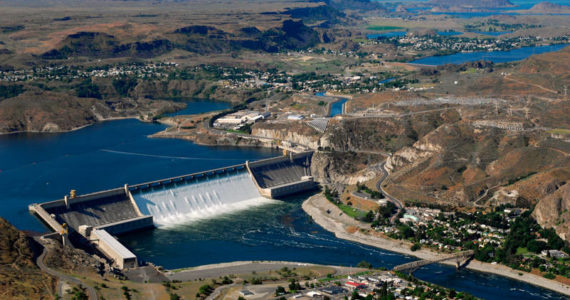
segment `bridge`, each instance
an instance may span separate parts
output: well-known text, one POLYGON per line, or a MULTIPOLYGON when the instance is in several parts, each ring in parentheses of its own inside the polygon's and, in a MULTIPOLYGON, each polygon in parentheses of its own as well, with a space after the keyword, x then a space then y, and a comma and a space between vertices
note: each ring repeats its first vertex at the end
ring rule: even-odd
POLYGON ((473 250, 464 251, 455 253, 445 257, 435 260, 420 260, 395 266, 392 271, 403 271, 407 270, 412 273, 419 268, 430 264, 439 263, 444 261, 455 260, 456 262, 456 267, 459 268, 466 262, 471 259, 474 254, 473 250))

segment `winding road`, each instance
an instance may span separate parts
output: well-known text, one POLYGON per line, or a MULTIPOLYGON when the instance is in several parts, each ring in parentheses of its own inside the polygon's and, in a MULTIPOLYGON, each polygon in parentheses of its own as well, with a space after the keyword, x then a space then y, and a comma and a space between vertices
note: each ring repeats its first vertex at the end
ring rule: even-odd
POLYGON ((58 285, 57 292, 60 296, 64 295, 65 291, 63 291, 63 282, 69 282, 74 284, 83 286, 87 291, 90 300, 96 300, 98 299, 96 291, 93 287, 87 285, 77 278, 59 272, 46 266, 44 262, 45 257, 47 253, 47 248, 42 244, 40 239, 36 238, 35 240, 42 245, 43 249, 41 255, 37 257, 36 262, 38 266, 42 271, 51 275, 58 278, 58 285))
POLYGON ((395 223, 396 219, 405 206, 400 200, 395 198, 389 194, 383 189, 382 185, 388 176, 388 172, 385 168, 385 163, 387 162, 383 161, 381 165, 381 170, 383 174, 379 181, 377 182, 376 187, 378 191, 381 191, 390 202, 394 203, 398 209, 398 212, 391 217, 390 221, 393 225, 395 223))

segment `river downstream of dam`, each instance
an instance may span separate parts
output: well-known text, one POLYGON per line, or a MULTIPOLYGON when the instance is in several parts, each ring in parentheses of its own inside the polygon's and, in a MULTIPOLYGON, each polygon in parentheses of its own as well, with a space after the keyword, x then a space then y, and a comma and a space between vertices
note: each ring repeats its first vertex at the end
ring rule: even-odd
MULTIPOLYGON (((60 134, 23 134, 0 136, 0 179, 2 216, 22 230, 46 232, 39 222, 28 213, 27 205, 58 199, 73 189, 85 193, 163 178, 242 163, 246 160, 255 160, 280 155, 278 150, 198 146, 187 141, 170 139, 150 139, 146 136, 163 129, 164 125, 143 123, 133 120, 122 120, 94 125, 77 131, 60 134)), ((120 240, 143 260, 149 261, 169 269, 240 260, 282 260, 337 265, 354 266, 364 259, 375 266, 389 268, 395 265, 414 260, 414 258, 339 239, 312 222, 309 217, 301 208, 301 204, 310 194, 303 194, 280 201, 270 201, 266 204, 175 226, 168 226, 122 236, 120 240)), ((415 273, 418 278, 469 293, 484 299, 567 299, 562 295, 511 279, 467 270, 456 271, 452 266, 432 265, 415 273)))

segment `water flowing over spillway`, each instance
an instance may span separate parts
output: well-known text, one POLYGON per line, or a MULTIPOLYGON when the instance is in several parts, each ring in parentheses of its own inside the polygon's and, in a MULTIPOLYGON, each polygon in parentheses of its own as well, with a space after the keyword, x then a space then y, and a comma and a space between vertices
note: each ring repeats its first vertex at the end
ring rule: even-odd
POLYGON ((133 192, 134 199, 143 214, 153 216, 155 225, 159 226, 170 226, 187 223, 197 220, 245 209, 251 207, 273 202, 274 201, 261 196, 249 173, 244 171, 234 173, 220 174, 211 177, 198 179, 187 182, 182 182, 164 186, 154 187, 141 191, 133 192))

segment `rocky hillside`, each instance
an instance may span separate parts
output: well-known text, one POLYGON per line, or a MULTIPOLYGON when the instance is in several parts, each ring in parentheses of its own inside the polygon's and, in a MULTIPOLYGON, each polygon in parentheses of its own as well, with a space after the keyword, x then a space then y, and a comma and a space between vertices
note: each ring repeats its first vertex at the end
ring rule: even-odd
POLYGON ((350 118, 339 120, 331 120, 328 126, 324 136, 321 140, 321 147, 343 152, 350 151, 380 151, 393 152, 410 145, 442 124, 459 121, 460 116, 456 111, 452 110, 441 112, 436 112, 398 118, 350 118))
POLYGON ((27 236, 23 232, 19 231, 4 219, 0 218, 0 286, 1 290, 0 294, 2 299, 51 299, 55 292, 55 278, 41 272, 34 262, 37 247, 33 241, 27 236))
POLYGON ((104 32, 80 32, 68 35, 56 48, 46 52, 40 56, 45 59, 66 59, 72 57, 111 58, 125 57, 142 58, 150 58, 159 56, 176 49, 180 49, 199 54, 227 53, 244 49, 272 52, 288 49, 288 50, 305 49, 321 42, 321 35, 314 29, 305 25, 303 21, 285 20, 280 27, 272 28, 262 32, 254 27, 247 27, 235 32, 227 32, 211 26, 195 25, 178 28, 172 32, 165 33, 163 38, 151 40, 139 40, 131 42, 124 42, 112 35, 104 32))
POLYGON ((319 146, 320 133, 310 127, 304 122, 298 121, 293 124, 290 122, 264 122, 255 124, 252 129, 252 135, 257 136, 287 141, 307 146, 312 149, 317 149, 319 146))
POLYGON ((79 98, 62 92, 42 91, 27 91, 15 97, 0 101, 0 133, 29 132, 58 132, 67 131, 108 119, 126 117, 138 118, 142 120, 149 120, 155 116, 182 108, 184 104, 161 101, 152 101, 147 99, 133 100, 126 99, 114 101, 106 101, 90 98, 79 98))
POLYGON ((558 235, 565 240, 570 239, 570 182, 561 181, 556 185, 552 186, 554 190, 537 204, 533 212, 533 216, 541 226, 548 228, 554 228, 558 235))
POLYGON ((546 177, 539 177, 557 167, 570 167, 570 160, 565 153, 565 142, 553 139, 547 134, 535 132, 531 133, 515 132, 493 128, 476 128, 465 121, 455 124, 445 124, 419 140, 410 147, 406 147, 398 151, 388 159, 386 166, 392 173, 388 189, 406 201, 436 202, 449 204, 470 206, 477 205, 494 205, 506 203, 529 207, 535 203, 543 194, 531 191, 545 183, 546 177), (517 189, 520 182, 534 182, 534 188, 517 189), (531 181, 535 175, 544 180, 531 181))

